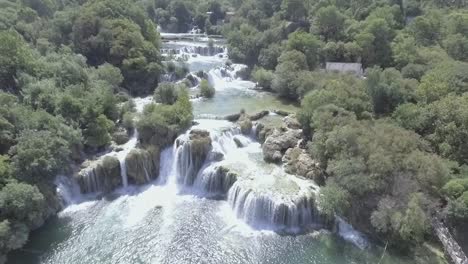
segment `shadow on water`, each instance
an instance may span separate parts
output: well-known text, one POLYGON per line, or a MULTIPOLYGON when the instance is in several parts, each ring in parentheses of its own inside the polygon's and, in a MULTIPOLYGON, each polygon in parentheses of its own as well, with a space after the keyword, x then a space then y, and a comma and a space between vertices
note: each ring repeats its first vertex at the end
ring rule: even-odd
POLYGON ((61 217, 55 216, 50 219, 40 228, 30 233, 29 240, 27 244, 21 249, 16 250, 9 253, 7 264, 34 263, 40 263, 40 257, 52 248, 69 239, 73 235, 73 231, 69 223, 73 220, 69 217, 61 217))

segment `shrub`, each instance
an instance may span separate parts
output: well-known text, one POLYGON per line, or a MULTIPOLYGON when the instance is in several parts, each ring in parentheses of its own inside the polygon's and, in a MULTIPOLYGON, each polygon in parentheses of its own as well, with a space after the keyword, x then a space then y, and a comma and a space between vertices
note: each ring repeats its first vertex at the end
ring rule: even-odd
POLYGON ((211 86, 207 80, 202 80, 200 84, 200 90, 201 96, 205 97, 206 98, 213 98, 215 94, 215 90, 213 86, 211 86))
POLYGON ((266 70, 263 68, 256 68, 253 72, 252 76, 254 81, 262 88, 267 90, 271 89, 272 84, 275 76, 273 72, 271 71, 266 70))
POLYGON ((160 84, 155 91, 154 96, 155 101, 159 103, 170 105, 174 104, 177 100, 180 87, 180 86, 170 83, 165 82, 160 84))

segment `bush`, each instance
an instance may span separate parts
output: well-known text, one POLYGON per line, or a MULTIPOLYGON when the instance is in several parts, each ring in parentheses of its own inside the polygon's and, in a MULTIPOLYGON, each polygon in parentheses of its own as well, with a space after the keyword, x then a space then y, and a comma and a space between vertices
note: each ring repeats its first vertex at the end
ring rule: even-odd
POLYGON ((257 82, 258 86, 259 86, 263 89, 265 89, 270 90, 275 76, 273 72, 271 71, 266 70, 263 68, 256 68, 253 72, 252 76, 254 81, 257 82))
POLYGON ((181 86, 170 83, 165 82, 160 84, 155 91, 154 96, 155 101, 159 103, 170 105, 174 104, 177 101, 179 90, 183 88, 181 86))
POLYGON ((139 133, 139 138, 142 143, 146 145, 153 145, 163 147, 172 143, 176 135, 189 127, 193 119, 192 108, 191 101, 190 103, 188 92, 184 90, 181 90, 176 102, 172 105, 158 104, 151 104, 146 106, 141 117, 137 122, 137 126, 139 133))
POLYGON ((207 80, 202 80, 200 84, 200 92, 202 97, 209 98, 213 98, 215 94, 215 90, 213 86, 211 86, 207 80))
POLYGON ((134 128, 135 124, 134 119, 134 114, 129 112, 127 112, 123 115, 122 120, 122 124, 124 128, 128 131, 130 131, 134 128))

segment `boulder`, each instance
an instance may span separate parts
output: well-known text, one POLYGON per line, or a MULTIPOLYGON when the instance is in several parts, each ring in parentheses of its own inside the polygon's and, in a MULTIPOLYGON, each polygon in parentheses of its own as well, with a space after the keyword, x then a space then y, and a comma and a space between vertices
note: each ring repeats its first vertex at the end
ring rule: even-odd
POLYGON ((241 115, 239 112, 238 114, 234 114, 226 116, 227 117, 223 118, 231 122, 235 122, 238 121, 241 116, 241 115))
POLYGON ((234 137, 233 140, 237 147, 239 148, 243 148, 244 146, 240 139, 238 137, 234 137))
POLYGON ((283 118, 283 122, 287 128, 292 129, 301 129, 302 127, 300 123, 297 119, 295 115, 293 114, 291 115, 289 115, 283 118))
POLYGON ((250 115, 250 120, 252 121, 256 121, 268 115, 269 115, 269 111, 265 111, 267 110, 263 111, 262 111, 255 114, 251 116, 250 115))
POLYGON ((292 113, 282 110, 274 110, 274 113, 281 116, 285 116, 284 117, 289 115, 292 113))
POLYGON ((318 165, 312 158, 305 150, 298 147, 294 147, 287 150, 282 160, 284 164, 285 171, 288 173, 306 177, 306 178, 316 180, 317 176, 321 174, 321 172, 318 165))
POLYGON ((194 75, 190 73, 190 74, 187 75, 185 79, 190 85, 189 87, 193 87, 197 85, 198 85, 198 80, 194 75))
POLYGON ((288 149, 296 146, 301 138, 302 134, 302 130, 283 130, 275 129, 273 133, 268 137, 266 139, 262 147, 263 151, 264 160, 267 162, 280 163, 282 160, 283 155, 288 149))
POLYGON ((220 152, 215 151, 211 151, 208 156, 208 158, 211 162, 212 161, 218 162, 223 160, 224 158, 224 154, 220 152))
POLYGON ((139 185, 145 184, 158 177, 159 173, 160 161, 160 152, 159 148, 155 147, 150 147, 147 149, 142 149, 138 148, 134 149, 126 156, 125 161, 127 176, 129 183, 139 185))
POLYGON ((255 127, 255 136, 258 141, 262 144, 265 142, 266 138, 272 134, 274 130, 274 128, 270 126, 266 126, 262 123, 257 123, 255 127))
POLYGON ((237 122, 240 127, 242 134, 246 135, 250 135, 252 131, 253 124, 249 117, 248 116, 244 114, 243 116, 242 114, 237 122))

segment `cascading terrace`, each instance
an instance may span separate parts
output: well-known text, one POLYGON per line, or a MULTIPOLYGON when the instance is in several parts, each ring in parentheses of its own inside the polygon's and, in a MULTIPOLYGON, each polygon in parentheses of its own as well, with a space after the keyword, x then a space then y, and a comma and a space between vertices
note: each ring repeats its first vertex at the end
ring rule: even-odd
POLYGON ((294 178, 294 176, 285 174, 281 168, 274 165, 261 164, 260 166, 252 162, 253 157, 261 153, 260 145, 250 138, 242 135, 239 127, 230 125, 227 129, 222 127, 228 122, 216 120, 199 120, 201 122, 218 125, 217 129, 204 130, 196 127, 177 139, 175 143, 176 148, 175 161, 177 183, 182 188, 190 187, 196 194, 205 197, 226 197, 237 217, 256 228, 278 230, 289 232, 298 232, 307 228, 320 226, 323 222, 315 205, 314 193, 316 189, 312 184, 294 178))

